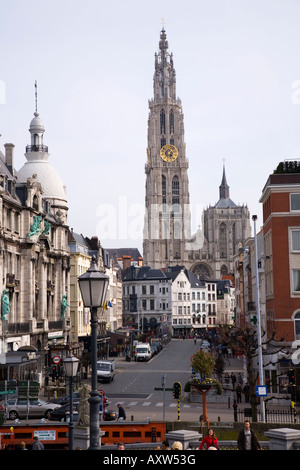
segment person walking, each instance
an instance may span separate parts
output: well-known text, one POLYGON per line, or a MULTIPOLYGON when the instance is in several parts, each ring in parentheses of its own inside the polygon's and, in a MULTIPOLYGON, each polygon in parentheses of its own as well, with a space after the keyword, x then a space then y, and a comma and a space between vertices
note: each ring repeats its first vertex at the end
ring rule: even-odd
POLYGON ((118 406, 118 419, 120 420, 121 417, 121 420, 125 421, 126 419, 126 414, 124 409, 121 405, 121 404, 116 405, 118 406))
POLYGON ((237 403, 242 403, 242 387, 240 383, 239 382, 236 388, 237 403))
POLYGON ((37 436, 34 436, 34 441, 32 445, 32 450, 44 450, 44 446, 42 442, 40 441, 39 440, 37 436))
POLYGON ((262 450, 262 447, 256 435, 252 429, 251 428, 250 421, 246 420, 244 424, 244 429, 240 431, 237 442, 238 448, 238 450, 262 450))
POLYGON ((212 428, 209 428, 208 431, 207 435, 203 438, 201 443, 200 446, 200 450, 202 450, 204 446, 206 446, 206 450, 208 450, 211 448, 217 449, 218 451, 219 446, 217 438, 212 428))

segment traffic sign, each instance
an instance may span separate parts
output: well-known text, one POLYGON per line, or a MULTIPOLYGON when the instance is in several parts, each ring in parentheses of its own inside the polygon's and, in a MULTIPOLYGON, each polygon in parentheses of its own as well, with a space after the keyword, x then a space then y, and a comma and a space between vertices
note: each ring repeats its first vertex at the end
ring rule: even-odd
POLYGON ((59 356, 54 356, 52 360, 54 364, 59 364, 61 361, 61 357, 59 356))
POLYGON ((16 392, 16 390, 7 390, 5 391, 0 391, 0 395, 13 394, 17 393, 16 392))

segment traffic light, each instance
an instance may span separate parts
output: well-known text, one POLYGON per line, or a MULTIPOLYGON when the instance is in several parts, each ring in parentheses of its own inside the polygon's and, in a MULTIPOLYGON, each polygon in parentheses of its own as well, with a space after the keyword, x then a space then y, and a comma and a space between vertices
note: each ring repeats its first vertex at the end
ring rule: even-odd
POLYGON ((179 382, 175 382, 173 385, 173 398, 176 399, 180 399, 181 395, 181 384, 179 382))
POLYGON ((289 376, 289 385, 288 390, 290 394, 291 392, 291 400, 294 401, 295 401, 296 397, 296 387, 295 370, 293 369, 289 369, 288 378, 289 376))
POLYGON ((289 384, 291 385, 295 385, 295 371, 294 369, 290 369, 289 372, 289 384))

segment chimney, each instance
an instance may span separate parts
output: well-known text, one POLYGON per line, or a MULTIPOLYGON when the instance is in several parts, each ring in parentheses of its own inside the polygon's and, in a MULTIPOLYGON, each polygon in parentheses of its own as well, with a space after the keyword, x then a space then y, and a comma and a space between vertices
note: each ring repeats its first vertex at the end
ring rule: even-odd
POLYGON ((129 268, 131 265, 132 257, 127 255, 123 255, 123 271, 125 272, 127 268, 129 268))
POLYGON ((13 176, 14 174, 14 165, 13 158, 14 150, 15 145, 11 143, 6 143, 5 145, 4 143, 5 151, 5 162, 8 169, 13 176))
POLYGON ((138 265, 139 267, 143 266, 143 258, 142 257, 138 257, 138 265))

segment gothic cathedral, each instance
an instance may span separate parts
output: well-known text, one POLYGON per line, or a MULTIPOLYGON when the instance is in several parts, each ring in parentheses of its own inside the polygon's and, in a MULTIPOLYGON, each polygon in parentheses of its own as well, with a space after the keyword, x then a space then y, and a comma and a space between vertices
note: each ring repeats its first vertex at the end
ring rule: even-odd
POLYGON ((238 206, 229 198, 229 187, 226 180, 225 168, 223 168, 222 182, 219 188, 219 200, 216 205, 203 211, 203 227, 192 237, 191 232, 191 222, 187 157, 184 138, 184 122, 181 102, 176 96, 176 74, 173 61, 173 55, 168 53, 168 44, 164 28, 160 34, 159 51, 155 56, 154 87, 154 97, 149 102, 147 161, 145 167, 146 178, 145 199, 145 216, 143 250, 144 264, 156 269, 177 265, 185 266, 202 279, 219 279, 224 275, 233 272, 233 257, 240 245, 251 235, 248 206, 238 206))

